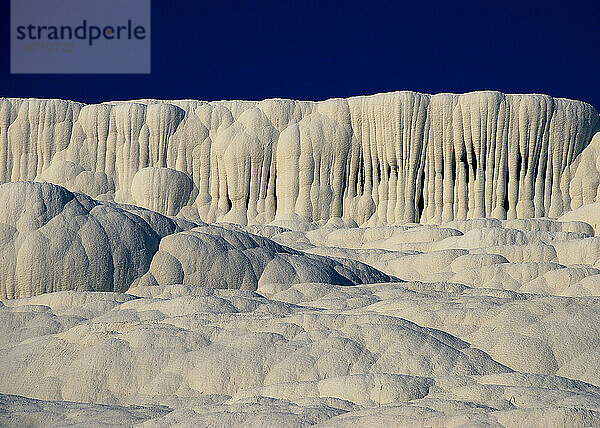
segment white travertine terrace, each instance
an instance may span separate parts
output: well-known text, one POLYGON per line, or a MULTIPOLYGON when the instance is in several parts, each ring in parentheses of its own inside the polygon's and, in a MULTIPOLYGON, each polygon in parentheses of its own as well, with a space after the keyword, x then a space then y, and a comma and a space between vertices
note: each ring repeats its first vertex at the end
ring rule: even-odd
POLYGON ((98 201, 80 193, 73 193, 62 187, 48 183, 16 182, 0 184, 0 272, 0 300, 18 298, 67 290, 126 292, 132 284, 150 286, 172 284, 200 285, 205 287, 256 290, 261 283, 296 283, 320 281, 343 285, 388 281, 392 278, 358 261, 343 259, 339 261, 317 255, 305 254, 280 245, 269 239, 212 225, 198 224, 179 219, 172 219, 142 208, 98 201))
POLYGON ((540 95, 506 95, 496 92, 429 95, 403 92, 316 102, 283 100, 202 102, 145 100, 86 105, 62 100, 0 99, 0 426, 110 426, 369 427, 376 426, 579 427, 600 426, 600 127, 598 113, 586 103, 540 95))
POLYGON ((64 100, 0 99, 0 181, 35 180, 48 181, 96 198, 141 205, 168 215, 177 215, 193 220, 232 222, 242 224, 265 224, 275 220, 326 220, 340 218, 362 225, 389 225, 410 222, 435 223, 482 217, 505 219, 557 216, 597 199, 599 179, 595 144, 590 144, 599 122, 595 108, 583 102, 540 95, 511 95, 487 91, 462 94, 429 95, 412 92, 398 92, 314 102, 273 99, 259 101, 171 101, 141 100, 88 105, 64 100), (178 195, 164 196, 167 187, 177 188, 178 195), (585 178, 592 170, 597 175, 589 182, 585 178))

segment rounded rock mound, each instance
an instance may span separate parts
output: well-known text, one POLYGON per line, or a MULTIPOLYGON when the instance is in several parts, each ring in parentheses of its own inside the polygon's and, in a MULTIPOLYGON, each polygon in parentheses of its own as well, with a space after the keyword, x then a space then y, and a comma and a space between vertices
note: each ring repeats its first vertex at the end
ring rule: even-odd
POLYGON ((148 270, 152 258, 158 247, 160 236, 147 222, 140 217, 114 204, 103 204, 85 195, 71 192, 62 187, 48 183, 16 182, 0 184, 0 268, 3 273, 0 285, 0 299, 21 298, 44 293, 67 290, 92 291, 126 291, 134 280, 148 270))
POLYGON ((169 168, 148 167, 140 170, 134 176, 131 187, 131 194, 136 204, 140 206, 160 213, 164 215, 175 216, 187 204, 193 189, 193 183, 190 177, 186 173, 169 168))

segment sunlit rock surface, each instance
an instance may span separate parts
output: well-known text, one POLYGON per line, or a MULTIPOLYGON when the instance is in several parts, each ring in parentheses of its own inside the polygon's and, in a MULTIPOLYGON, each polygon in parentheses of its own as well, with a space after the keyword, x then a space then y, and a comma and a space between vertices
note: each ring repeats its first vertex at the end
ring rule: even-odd
POLYGON ((169 215, 178 215, 207 222, 224 221, 242 224, 265 224, 275 220, 325 220, 343 218, 362 224, 436 223, 482 217, 504 219, 556 216, 597 200, 600 177, 596 152, 600 139, 592 139, 598 123, 598 113, 587 103, 541 95, 516 95, 487 91, 462 94, 429 95, 412 92, 398 92, 314 102, 273 99, 261 101, 175 101, 141 100, 88 105, 64 100, 0 99, 0 181, 35 180, 48 181, 97 198, 136 204, 169 215))
POLYGON ((600 176, 598 114, 589 104, 539 95, 506 95, 495 92, 429 95, 404 92, 315 102, 283 100, 210 102, 145 100, 86 105, 68 101, 0 99, 0 426, 191 426, 322 427, 388 426, 577 427, 600 426, 600 267, 600 176))

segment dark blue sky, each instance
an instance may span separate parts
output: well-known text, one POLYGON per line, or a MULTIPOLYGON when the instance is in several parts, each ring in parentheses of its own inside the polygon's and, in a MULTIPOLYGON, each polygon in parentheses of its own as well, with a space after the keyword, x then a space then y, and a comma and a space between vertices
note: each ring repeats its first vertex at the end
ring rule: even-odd
POLYGON ((9 75, 9 1, 3 0, 1 36, 4 55, 0 59, 0 96, 65 98, 87 102, 137 98, 256 99, 275 97, 313 100, 406 89, 432 93, 493 89, 505 92, 539 92, 587 101, 600 110, 600 0, 536 1, 409 1, 272 1, 152 1, 152 74, 146 75, 9 75))

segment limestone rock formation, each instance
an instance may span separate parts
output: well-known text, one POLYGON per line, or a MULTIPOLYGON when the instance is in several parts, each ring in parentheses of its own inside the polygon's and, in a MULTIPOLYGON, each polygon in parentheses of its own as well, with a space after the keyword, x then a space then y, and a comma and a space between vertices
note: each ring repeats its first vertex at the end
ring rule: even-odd
POLYGON ((285 100, 203 102, 188 100, 171 101, 141 100, 87 105, 63 100, 0 99, 0 181, 43 180, 101 199, 140 205, 167 215, 177 215, 207 222, 223 221, 244 224, 266 224, 275 219, 316 221, 342 218, 362 224, 438 223, 471 218, 511 219, 549 216, 556 217, 583 204, 595 202, 600 191, 597 164, 598 113, 587 103, 541 95, 512 95, 488 91, 463 94, 428 95, 412 92, 398 92, 316 102, 285 100))
MULTIPOLYGON (((0 298, 17 298, 63 290, 126 291, 134 280, 146 272, 160 241, 160 235, 139 216, 114 206, 101 204, 82 194, 74 194, 61 187, 45 183, 16 182, 0 184, 1 269, 0 298)), ((173 230, 177 229, 176 223, 165 218, 173 230)))
POLYGON ((539 95, 509 95, 487 91, 459 95, 404 92, 312 102, 285 100, 201 102, 141 100, 88 105, 62 100, 0 99, 0 426, 324 426, 388 426, 575 427, 600 426, 600 213, 599 113, 585 103, 539 95))
POLYGON ((600 329, 598 301, 478 289, 451 283, 412 281, 350 287, 319 283, 296 284, 284 290, 259 293, 245 290, 220 290, 183 285, 135 287, 131 294, 67 291, 7 301, 0 306, 0 391, 29 397, 0 396, 0 423, 6 426, 76 423, 92 423, 100 419, 143 426, 217 425, 338 426, 455 426, 463 424, 482 426, 595 426, 600 420, 600 389, 588 382, 598 383, 597 358, 600 329))
POLYGON ((205 286, 215 288, 234 288, 255 290, 263 284, 289 284, 308 282, 321 282, 340 285, 352 285, 371 282, 388 282, 393 278, 359 261, 343 259, 335 259, 307 254, 284 247, 266 238, 251 235, 247 233, 213 226, 204 226, 171 235, 162 239, 158 251, 153 258, 148 273, 133 285, 161 285, 184 284, 205 286))
POLYGON ((134 176, 131 187, 131 192, 133 200, 136 205, 172 216, 178 214, 189 200, 194 185, 188 175, 182 172, 167 168, 155 168, 149 167, 139 170, 134 176))
POLYGON ((260 283, 291 283, 317 281, 343 285, 389 281, 391 277, 359 261, 339 260, 307 254, 284 247, 266 238, 220 227, 175 220, 144 209, 99 201, 48 183, 17 182, 0 184, 0 203, 4 208, 0 213, 2 280, 0 284, 0 298, 9 299, 65 290, 126 292, 132 284, 157 285, 184 284, 216 288, 238 288, 256 290, 260 283))

